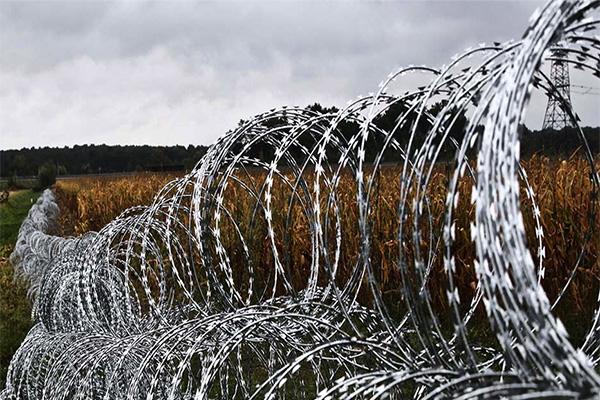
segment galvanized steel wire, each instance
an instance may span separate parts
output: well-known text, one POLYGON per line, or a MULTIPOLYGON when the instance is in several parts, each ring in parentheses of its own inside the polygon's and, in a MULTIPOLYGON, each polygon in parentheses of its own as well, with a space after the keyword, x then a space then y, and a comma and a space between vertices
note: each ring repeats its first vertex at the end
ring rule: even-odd
MULTIPOLYGON (((541 59, 559 45, 569 64, 599 77, 598 1, 551 1, 535 15, 521 40, 471 48, 441 68, 411 66, 392 72, 375 93, 356 99, 339 112, 320 113, 312 109, 285 107, 260 114, 219 138, 191 173, 164 186, 151 206, 129 209, 99 232, 72 239, 54 236, 58 211, 53 194, 45 190, 23 224, 11 259, 17 274, 29 279, 35 325, 12 360, 2 399, 81 399, 382 398, 590 398, 599 396, 600 325, 598 311, 582 347, 576 349, 552 309, 568 291, 551 300, 543 290, 544 264, 543 231, 533 189, 519 163, 519 132, 533 87, 558 95, 540 69, 541 59), (373 265, 373 217, 380 206, 378 173, 391 158, 401 167, 397 180, 397 230, 394 266, 400 278, 403 315, 391 313, 373 265), (457 229, 468 229, 476 249, 476 288, 470 304, 463 306, 455 282, 457 267, 453 251, 457 229), (427 191, 433 172, 447 153, 453 154, 442 225, 434 223, 427 191), (427 284, 440 249, 442 253, 451 330, 442 327, 427 284), (341 257, 345 214, 340 204, 350 201, 357 210, 358 243, 352 265, 341 257), (463 176, 474 181, 470 195, 476 216, 469 227, 458 227, 455 217, 463 176), (469 330, 481 302, 499 346, 482 346, 474 343, 469 330), (287 253, 298 236, 311 243, 307 279, 299 285, 294 263, 287 253), (531 201, 538 250, 535 260, 527 246, 519 186, 523 184, 531 201), (231 193, 252 205, 251 215, 239 215, 227 200, 231 193), (339 185, 344 173, 352 176, 354 198, 340 199, 339 185), (392 129, 384 129, 376 120, 394 108, 398 111, 392 129), (460 137, 452 132, 460 114, 469 117, 460 137), (360 304, 359 292, 370 292, 371 305, 360 304), (438 114, 429 112, 431 104, 443 98, 438 114), (256 265, 266 254, 270 266, 256 265), (295 229, 299 219, 307 228, 295 229), (416 87, 415 78, 427 82, 416 87), (265 238, 256 243, 257 231, 265 238)), ((581 129, 578 130, 590 164, 595 208, 600 179, 581 129)), ((577 125, 576 112, 565 102, 568 113, 577 125)))

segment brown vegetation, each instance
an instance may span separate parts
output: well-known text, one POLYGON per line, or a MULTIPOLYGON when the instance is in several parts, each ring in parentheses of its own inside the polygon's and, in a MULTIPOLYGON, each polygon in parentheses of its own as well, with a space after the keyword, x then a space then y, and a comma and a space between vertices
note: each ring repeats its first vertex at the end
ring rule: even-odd
POLYGON ((59 179, 54 189, 60 209, 59 220, 62 236, 78 236, 86 232, 99 230, 114 219, 127 208, 140 205, 149 205, 161 187, 179 175, 168 173, 140 173, 129 175, 112 175, 59 179))
MULTIPOLYGON (((551 301, 556 298, 577 264, 577 273, 568 288, 565 299, 558 304, 556 311, 578 340, 591 322, 597 303, 600 275, 597 255, 600 244, 597 215, 598 206, 593 200, 597 194, 590 180, 590 165, 578 156, 562 161, 554 161, 544 157, 535 156, 522 162, 539 208, 543 236, 545 276, 542 283, 551 301)), ((63 234, 81 234, 89 230, 98 230, 129 206, 150 204, 154 195, 173 175, 147 175, 115 178, 84 178, 58 182, 56 188, 63 234)), ((407 309, 401 291, 402 276, 396 266, 400 251, 397 236, 399 221, 397 214, 400 197, 398 183, 401 168, 385 167, 378 175, 377 190, 370 202, 374 209, 368 219, 372 224, 371 257, 374 275, 385 302, 393 314, 407 309)), ((289 255, 290 276, 294 286, 302 289, 310 272, 311 258, 311 233, 313 229, 297 201, 290 211, 288 203, 291 190, 280 180, 275 179, 273 190, 273 220, 279 254, 289 255), (286 227, 285 220, 289 210, 292 222, 286 227), (287 242, 283 239, 287 231, 289 237, 287 242)), ((446 293, 447 277, 443 270, 444 242, 437 246, 429 241, 429 232, 439 238, 443 222, 447 187, 453 171, 451 166, 443 165, 435 168, 427 190, 431 219, 419 222, 421 236, 419 246, 425 266, 431 260, 432 270, 428 283, 434 307, 442 316, 447 307, 446 293)), ((250 223, 257 202, 238 184, 230 184, 225 193, 225 206, 243 234, 253 236, 251 252, 257 280, 266 282, 275 267, 269 247, 266 225, 260 216, 250 223)), ((474 293, 477 280, 473 267, 475 247, 470 238, 470 223, 474 220, 475 208, 469 199, 473 180, 467 176, 459 182, 461 196, 453 218, 456 222, 456 239, 451 248, 456 260, 456 272, 453 277, 466 309, 474 293)), ((335 278, 340 282, 347 281, 360 252, 361 237, 356 223, 359 213, 355 198, 355 183, 350 174, 344 174, 336 191, 342 219, 341 269, 335 278)), ((232 224, 225 218, 220 227, 222 240, 233 266, 240 271, 233 279, 241 283, 247 260, 242 254, 232 224)), ((522 187, 522 208, 528 242, 535 261, 538 256, 538 241, 535 235, 535 220, 531 201, 522 187)), ((409 273, 406 279, 419 279, 412 269, 415 262, 412 212, 409 205, 403 246, 409 273)), ((257 172, 239 179, 262 185, 266 174, 257 172)), ((358 299, 365 304, 371 303, 372 299, 365 279, 358 299)), ((320 271, 320 283, 325 283, 325 271, 320 271)), ((335 239, 331 228, 329 238, 335 239)))

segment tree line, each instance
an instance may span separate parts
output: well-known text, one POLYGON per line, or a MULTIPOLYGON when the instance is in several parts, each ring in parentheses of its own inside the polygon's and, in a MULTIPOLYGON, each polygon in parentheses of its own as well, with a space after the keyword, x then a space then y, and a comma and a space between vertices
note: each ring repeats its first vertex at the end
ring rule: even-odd
MULTIPOLYGON (((386 144, 386 138, 377 132, 394 132, 394 138, 398 146, 395 150, 389 143, 382 159, 383 163, 395 163, 403 161, 403 149, 407 148, 413 129, 415 133, 410 147, 414 150, 420 148, 431 130, 434 117, 446 107, 445 101, 434 103, 427 111, 428 117, 418 117, 417 113, 407 112, 407 104, 399 102, 391 105, 385 112, 375 117, 372 122, 376 128, 371 138, 365 144, 365 160, 372 163, 386 144)), ((578 128, 565 128, 561 130, 532 130, 522 124, 519 128, 521 157, 527 159, 537 153, 553 158, 565 158, 584 148, 578 128)), ((450 109, 450 120, 454 121, 448 133, 449 139, 445 140, 438 156, 439 161, 452 161, 456 153, 455 143, 462 143, 469 120, 455 107, 450 109)), ((247 156, 265 160, 271 160, 279 143, 277 138, 255 142, 246 152, 247 156)), ((593 155, 600 153, 600 127, 588 127, 582 127, 582 133, 593 155)), ((338 124, 339 137, 349 142, 350 138, 361 130, 360 123, 349 118, 345 118, 338 124)), ((270 128, 285 127, 288 121, 279 115, 263 121, 262 125, 270 128)), ((307 107, 308 110, 318 113, 335 113, 339 111, 336 107, 326 108, 316 103, 307 107)), ((304 134, 298 141, 308 149, 312 149, 316 138, 304 134)), ((304 159, 303 153, 292 146, 288 150, 295 160, 301 163, 304 159)), ((466 152, 470 158, 476 156, 476 147, 466 152)), ((332 153, 328 158, 332 162, 338 158, 332 153)), ((241 120, 237 127, 243 127, 248 121, 241 120)), ((240 150, 244 147, 244 143, 238 143, 236 147, 240 150)), ((484 126, 477 126, 475 131, 482 132, 484 126)), ((440 142, 439 134, 434 143, 440 142)))
MULTIPOLYGON (((0 151, 0 176, 4 178, 15 178, 29 176, 38 176, 43 165, 51 163, 56 166, 56 175, 72 175, 98 173, 138 172, 147 171, 190 171, 207 151, 207 147, 202 145, 174 146, 140 146, 76 145, 72 147, 55 148, 47 147, 0 151)), ((521 130, 521 156, 527 158, 536 153, 542 153, 551 157, 567 157, 581 147, 582 143, 575 128, 566 128, 560 131, 550 130, 531 130, 522 125, 521 130)), ((383 131, 392 131, 396 126, 399 116, 406 112, 406 105, 399 103, 393 105, 384 113, 374 119, 373 123, 383 131)), ((277 141, 256 143, 246 155, 269 161, 273 154, 277 141)), ((600 127, 584 127, 583 133, 593 154, 600 152, 600 127)), ((406 146, 416 117, 409 117, 404 125, 399 128, 395 137, 401 147, 406 146)), ((463 137, 465 128, 468 123, 467 117, 459 114, 449 134, 460 144, 463 137)), ((384 144, 384 137, 375 135, 374 139, 367 142, 366 160, 371 162, 384 144)), ((416 148, 423 142, 430 127, 430 122, 420 117, 412 147, 416 148)), ((360 130, 359 124, 350 120, 342 122, 338 127, 343 137, 349 138, 360 130)), ((339 110, 333 106, 328 108, 316 103, 306 108, 316 113, 334 113, 339 110)), ((398 162, 402 160, 401 151, 387 150, 383 162, 398 162)), ((262 123, 271 127, 286 125, 285 119, 279 116, 262 123)), ((454 156, 455 149, 449 144, 442 151, 440 158, 451 160, 454 156)), ((317 137, 301 137, 302 144, 310 149, 317 137)), ((433 105, 429 110, 430 115, 436 115, 445 105, 441 102, 433 105)), ((246 121, 241 120, 239 126, 245 125, 246 121)))
POLYGON ((50 147, 36 148, 25 148, 18 150, 6 150, 0 151, 0 174, 3 178, 12 177, 37 176, 41 167, 49 161, 56 165, 58 175, 74 175, 83 174, 154 171, 191 170, 205 153, 208 147, 190 145, 186 147, 182 146, 123 146, 95 145, 76 145, 72 147, 54 148, 50 147))

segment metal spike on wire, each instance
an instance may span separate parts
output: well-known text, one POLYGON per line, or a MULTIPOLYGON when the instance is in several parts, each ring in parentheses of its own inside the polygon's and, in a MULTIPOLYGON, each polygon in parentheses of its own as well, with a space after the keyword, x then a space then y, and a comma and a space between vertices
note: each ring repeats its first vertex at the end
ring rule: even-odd
MULTIPOLYGON (((525 36, 516 42, 480 46, 454 57, 446 68, 406 67, 392 73, 375 94, 352 101, 344 110, 328 113, 288 106, 259 115, 218 139, 190 174, 163 187, 151 206, 129 209, 100 231, 77 238, 52 237, 58 211, 52 192, 44 192, 24 222, 11 260, 17 273, 30 280, 35 324, 11 362, 2 399, 164 399, 405 398, 591 398, 599 394, 600 326, 598 312, 582 347, 575 349, 552 309, 568 291, 551 300, 543 290, 543 231, 532 187, 519 164, 519 131, 533 84, 553 93, 552 83, 538 70, 544 51, 555 45, 575 54, 578 67, 598 76, 597 1, 551 1, 533 18, 525 36), (383 291, 375 244, 377 210, 385 206, 379 197, 382 170, 390 159, 397 163, 394 237, 389 237, 391 260, 400 288, 393 300, 383 291), (476 249, 476 286, 468 304, 463 304, 455 281, 459 268, 453 255, 457 229, 468 229, 476 249), (452 329, 443 327, 428 285, 437 262, 441 262, 447 278, 446 308, 452 329), (428 191, 439 164, 455 166, 449 173, 443 219, 437 219, 428 191), (476 310, 482 303, 498 346, 478 346, 470 332, 476 310), (519 185, 531 200, 538 252, 535 261, 526 245, 519 185), (459 198, 470 197, 476 208, 471 227, 456 226, 459 198), (296 264, 289 253, 300 239, 311 244, 303 266, 296 264), (343 179, 351 181, 352 193, 347 197, 340 186, 343 179), (457 136, 458 115, 468 116, 468 122, 457 136), (347 226, 354 226, 358 236, 348 244, 347 226), (356 210, 357 220, 348 221, 348 206, 356 210), (394 117, 390 126, 380 122, 390 112, 394 117), (469 192, 459 183, 466 178, 473 183, 469 192), (417 86, 412 79, 417 75, 429 83, 417 86), (444 161, 443 154, 453 155, 453 165, 444 161), (429 107, 437 101, 441 105, 434 114, 429 107)), ((600 184, 590 151, 585 145, 594 191, 600 184)), ((577 127, 577 117, 569 105, 565 112, 577 127)))

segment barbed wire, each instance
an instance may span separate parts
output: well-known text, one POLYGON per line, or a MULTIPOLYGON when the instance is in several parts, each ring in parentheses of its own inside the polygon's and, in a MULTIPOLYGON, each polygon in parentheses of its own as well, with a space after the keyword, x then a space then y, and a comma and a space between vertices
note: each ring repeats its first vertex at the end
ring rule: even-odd
MULTIPOLYGON (((552 310, 568 291, 551 300, 541 287, 545 272, 543 230, 533 188, 519 162, 519 131, 533 86, 553 93, 551 82, 538 70, 545 50, 559 43, 577 67, 598 76, 597 1, 552 1, 534 15, 522 40, 467 50, 440 69, 416 65, 396 70, 373 93, 350 102, 343 110, 325 113, 288 106, 260 114, 218 139, 191 173, 164 186, 150 206, 129 209, 99 232, 72 239, 54 236, 58 211, 52 191, 45 191, 24 221, 11 259, 17 274, 29 279, 35 325, 13 358, 1 399, 63 399, 346 398, 583 398, 599 396, 600 324, 597 311, 583 345, 576 349, 552 310), (378 227, 377 213, 382 207, 380 173, 392 159, 395 164, 394 232, 388 254, 400 287, 393 305, 384 290, 374 242, 378 227), (455 280, 461 269, 454 256, 458 230, 467 233, 476 249, 474 294, 464 306, 455 280), (428 190, 437 167, 450 164, 443 218, 437 218, 428 190), (470 327, 482 302, 497 344, 477 345, 470 327), (521 185, 531 202, 537 252, 535 261, 528 249, 520 196, 521 185), (445 310, 436 309, 429 284, 440 256, 446 278, 445 310), (469 196, 475 208, 474 221, 457 221, 459 198, 469 196), (300 266, 289 253, 301 241, 311 244, 300 266), (443 326, 441 312, 450 315, 450 328, 443 326), (346 239, 349 225, 357 232, 352 240, 346 239), (418 78, 429 83, 418 87, 414 83, 418 78), (465 127, 460 126, 461 116, 468 117, 465 127), (391 115, 391 125, 381 122, 391 115), (472 182, 468 191, 461 182, 472 182)), ((600 180, 581 128, 577 129, 591 170, 592 194, 597 192, 600 180)), ((573 109, 567 110, 576 125, 578 119, 573 109)), ((590 230, 597 224, 591 214, 590 230)), ((597 196, 590 197, 597 209, 597 196)))

